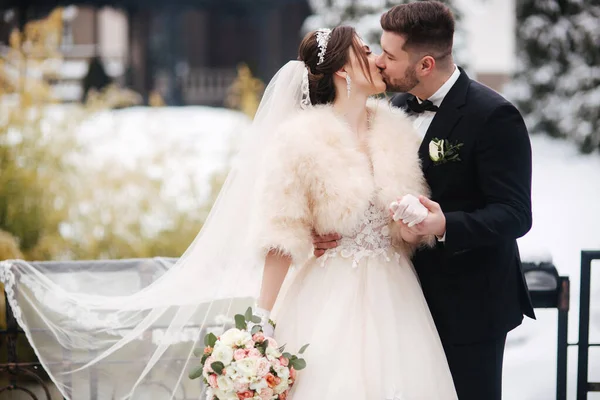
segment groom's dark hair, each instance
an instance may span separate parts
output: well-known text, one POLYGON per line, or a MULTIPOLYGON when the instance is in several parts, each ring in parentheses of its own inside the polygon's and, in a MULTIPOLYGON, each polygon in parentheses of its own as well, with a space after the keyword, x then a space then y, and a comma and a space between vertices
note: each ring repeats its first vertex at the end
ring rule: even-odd
POLYGON ((384 31, 396 33, 405 39, 404 50, 413 52, 426 53, 437 59, 443 59, 452 53, 453 40, 455 25, 454 17, 451 10, 441 2, 424 0, 416 2, 395 6, 382 15, 380 22, 384 31))

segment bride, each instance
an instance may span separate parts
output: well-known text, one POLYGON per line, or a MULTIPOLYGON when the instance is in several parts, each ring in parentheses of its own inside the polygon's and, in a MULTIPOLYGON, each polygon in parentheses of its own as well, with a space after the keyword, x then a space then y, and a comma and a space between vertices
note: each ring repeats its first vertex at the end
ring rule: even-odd
POLYGON ((291 400, 334 399, 372 400, 376 399, 441 400, 457 398, 442 347, 410 260, 411 250, 420 244, 427 245, 433 238, 411 236, 402 223, 392 221, 388 208, 397 197, 407 194, 419 195, 427 193, 417 152, 420 142, 407 117, 384 103, 367 100, 369 96, 383 92, 385 85, 375 63, 375 58, 350 27, 337 27, 331 32, 323 30, 308 34, 300 45, 299 58, 307 66, 311 109, 297 113, 279 126, 277 139, 265 145, 264 153, 271 170, 262 190, 260 244, 266 254, 262 288, 258 302, 262 316, 267 318, 273 306, 277 307, 276 339, 290 348, 297 348, 306 342, 312 343, 305 355, 308 365, 291 393, 291 400), (311 257, 313 231, 319 234, 335 232, 343 235, 339 245, 318 259, 311 257), (284 292, 278 293, 291 263, 297 267, 284 292))
POLYGON ((0 264, 0 278, 5 284, 9 304, 46 371, 66 399, 197 399, 203 389, 198 382, 187 380, 187 372, 200 361, 192 354, 207 331, 222 332, 232 315, 255 303, 263 320, 276 319, 275 339, 293 352, 306 342, 311 344, 305 354, 307 368, 301 372, 289 398, 293 400, 341 399, 362 400, 457 400, 456 394, 441 343, 409 258, 414 248, 431 244, 433 238, 412 236, 401 222, 393 222, 388 206, 400 196, 427 194, 417 154, 419 139, 407 117, 384 102, 367 99, 386 90, 374 57, 349 26, 310 32, 299 46, 299 61, 288 62, 269 83, 250 129, 242 136, 240 149, 225 184, 202 230, 181 258, 167 272, 139 290, 120 293, 115 287, 115 276, 99 268, 80 274, 70 272, 68 289, 50 271, 17 259, 0 264), (340 244, 317 259, 312 254, 312 235, 340 232, 340 244))

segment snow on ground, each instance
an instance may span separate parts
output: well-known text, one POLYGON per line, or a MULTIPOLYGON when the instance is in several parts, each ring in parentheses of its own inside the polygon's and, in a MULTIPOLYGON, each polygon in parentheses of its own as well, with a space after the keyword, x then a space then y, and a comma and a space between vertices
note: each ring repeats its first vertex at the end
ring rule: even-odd
POLYGON ((166 190, 183 201, 186 196, 185 190, 189 185, 189 177, 193 177, 195 183, 203 188, 202 193, 206 196, 208 188, 208 180, 211 174, 226 167, 226 162, 235 138, 240 134, 248 123, 248 118, 239 112, 218 108, 189 106, 189 107, 168 107, 160 108, 134 107, 122 110, 101 112, 85 122, 78 131, 78 138, 85 147, 85 163, 99 166, 110 165, 114 168, 132 169, 138 166, 140 162, 149 161, 155 156, 160 155, 160 164, 155 164, 147 171, 150 176, 166 180, 166 190))

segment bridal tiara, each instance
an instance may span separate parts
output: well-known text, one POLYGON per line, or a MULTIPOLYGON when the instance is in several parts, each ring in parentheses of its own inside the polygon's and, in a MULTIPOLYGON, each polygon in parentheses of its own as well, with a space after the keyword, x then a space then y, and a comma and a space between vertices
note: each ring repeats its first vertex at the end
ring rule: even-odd
MULTIPOLYGON (((319 61, 318 59, 317 66, 324 62, 325 52, 326 54, 327 47, 331 34, 331 29, 325 28, 321 28, 316 31, 316 39, 319 50, 318 55, 319 61)), ((311 106, 310 93, 309 76, 309 67, 305 63, 305 67, 303 73, 301 88, 301 93, 302 95, 300 105, 302 109, 306 109, 311 106)))
POLYGON ((321 28, 316 31, 316 39, 319 50, 318 55, 319 61, 317 62, 317 66, 323 63, 328 44, 331 34, 331 29, 325 28, 321 28))

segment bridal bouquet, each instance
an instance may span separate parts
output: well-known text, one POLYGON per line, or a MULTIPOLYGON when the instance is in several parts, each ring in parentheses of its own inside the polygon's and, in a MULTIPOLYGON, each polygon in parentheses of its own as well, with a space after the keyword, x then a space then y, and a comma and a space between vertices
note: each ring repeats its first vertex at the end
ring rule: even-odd
MULTIPOLYGON (((260 318, 253 315, 251 307, 243 315, 239 314, 235 316, 236 327, 228 330, 218 337, 211 333, 205 336, 204 349, 195 351, 195 355, 201 358, 201 364, 193 369, 190 373, 190 379, 202 378, 208 388, 207 400, 236 400, 240 399, 267 400, 285 400, 296 379, 296 372, 306 367, 305 360, 289 353, 284 352, 284 346, 279 347, 273 338, 263 336, 262 325, 254 325, 260 322, 260 318)), ((309 345, 305 345, 300 349, 299 354, 303 353, 309 345)))

